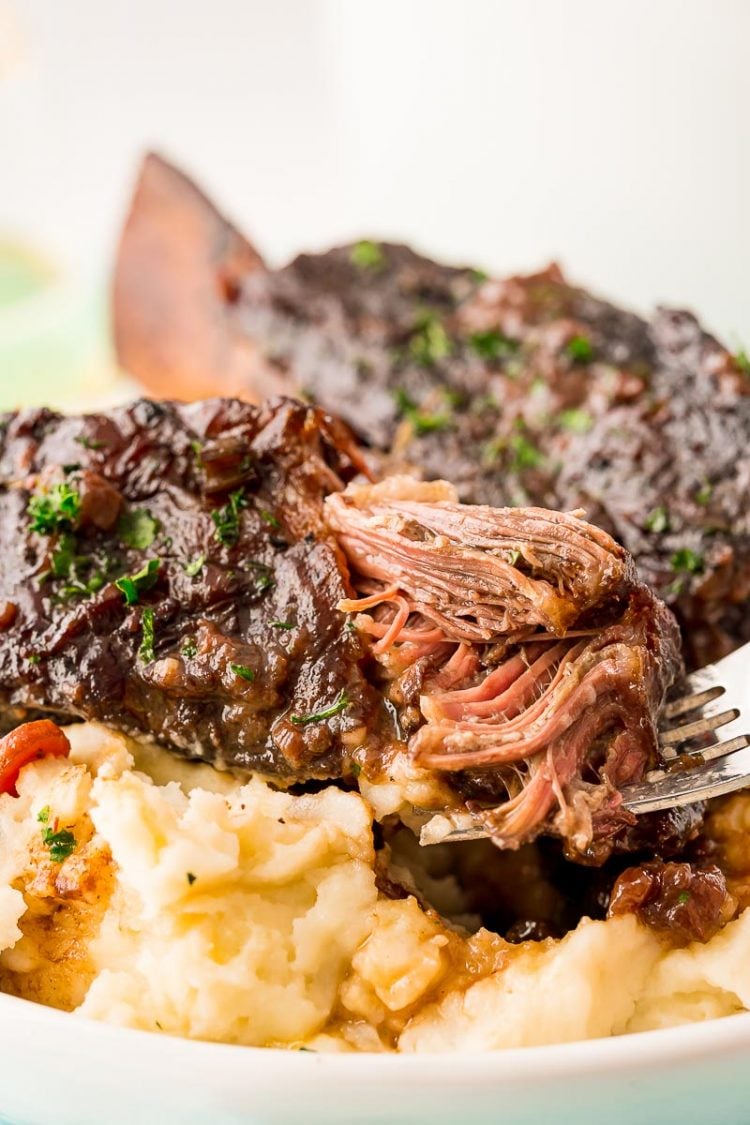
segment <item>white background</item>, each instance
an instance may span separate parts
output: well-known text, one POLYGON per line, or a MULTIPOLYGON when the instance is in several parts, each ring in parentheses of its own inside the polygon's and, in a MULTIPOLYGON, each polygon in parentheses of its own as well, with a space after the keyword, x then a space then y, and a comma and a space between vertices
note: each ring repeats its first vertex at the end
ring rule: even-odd
POLYGON ((499 271, 532 269, 556 257, 573 277, 638 308, 662 301, 691 306, 732 341, 750 338, 750 4, 744 0, 374 0, 180 0, 0 0, 0 232, 20 231, 51 244, 73 270, 104 274, 138 157, 144 146, 156 146, 191 169, 273 260, 362 234, 398 236, 444 258, 477 262, 499 271))

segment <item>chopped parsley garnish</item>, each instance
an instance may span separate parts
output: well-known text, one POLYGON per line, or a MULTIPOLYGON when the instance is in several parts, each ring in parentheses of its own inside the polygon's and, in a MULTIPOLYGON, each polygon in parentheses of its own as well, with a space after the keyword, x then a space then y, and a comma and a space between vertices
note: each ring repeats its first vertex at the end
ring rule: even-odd
POLYGON ((276 529, 281 526, 279 520, 269 511, 265 509, 260 509, 259 514, 264 523, 271 527, 276 529))
POLYGON ((77 545, 75 536, 68 532, 61 535, 57 544, 51 555, 51 567, 53 575, 58 578, 64 578, 68 576, 76 557, 77 545))
POLYGON ((568 342, 564 348, 569 357, 576 362, 584 364, 588 363, 594 358, 594 351, 593 346, 589 338, 583 335, 574 335, 568 342))
POLYGON ((236 663, 230 663, 229 666, 230 671, 236 676, 248 682, 253 682, 255 679, 255 671, 248 666, 236 663))
POLYGON ((517 549, 511 549, 506 552, 507 561, 511 566, 515 566, 519 560, 521 556, 521 552, 517 549))
POLYGON ((50 815, 50 806, 46 805, 41 809, 37 815, 37 821, 44 824, 48 823, 50 815))
POLYGON ((92 595, 104 586, 107 580, 107 571, 111 563, 105 557, 103 570, 93 570, 93 560, 89 556, 77 554, 77 540, 71 532, 63 532, 60 536, 51 556, 51 569, 45 573, 44 578, 52 577, 64 580, 64 584, 58 590, 58 599, 64 601, 92 595))
POLYGON ((265 591, 274 585, 274 579, 268 570, 264 570, 256 576, 255 580, 257 589, 260 591, 265 591))
POLYGON ((350 259, 354 265, 363 270, 372 269, 379 269, 384 265, 385 261, 383 253, 378 243, 370 240, 362 240, 354 245, 350 253, 350 259))
POLYGON ((342 691, 336 701, 328 707, 318 712, 307 715, 302 715, 292 714, 290 717, 290 722, 295 725, 301 726, 326 720, 336 715, 345 709, 349 704, 349 700, 345 692, 342 691))
MULTIPOLYGON (((71 855, 75 849, 77 842, 73 833, 67 829, 63 829, 56 831, 48 825, 41 830, 42 842, 48 847, 51 860, 56 863, 60 863, 71 855)), ((46 808, 47 820, 49 819, 49 808, 46 808)))
POLYGON ((115 585, 122 593, 127 605, 137 604, 141 593, 148 590, 154 586, 158 579, 161 563, 160 559, 151 559, 136 573, 131 576, 123 576, 115 581, 115 585))
POLYGON ((558 422, 561 428, 576 433, 582 434, 588 432, 591 428, 593 424, 593 418, 589 412, 583 409, 571 408, 560 412, 558 416, 558 422))
POLYGON ((60 597, 64 600, 70 600, 79 597, 89 596, 95 593, 104 586, 107 579, 104 573, 99 571, 92 574, 85 580, 75 577, 63 585, 60 590, 60 597))
POLYGON ((696 493, 694 497, 695 503, 701 506, 706 506, 710 502, 713 492, 713 487, 709 482, 705 482, 696 493))
POLYGON ((417 411, 410 416, 410 420, 417 434, 423 434, 440 431, 450 426, 451 422, 450 416, 445 412, 440 412, 430 413, 417 411))
POLYGON ((186 877, 188 884, 192 886, 195 882, 197 878, 195 874, 191 872, 187 872, 186 877))
POLYGON ((451 425, 452 420, 448 411, 438 411, 431 413, 419 408, 403 388, 397 388, 393 393, 394 400, 401 416, 410 422, 415 432, 420 435, 445 429, 451 425))
POLYGON ((351 767, 351 772, 354 777, 359 777, 362 772, 362 767, 360 763, 356 762, 352 762, 351 767))
POLYGON ((673 554, 670 561, 672 570, 677 573, 692 574, 700 573, 704 568, 704 562, 701 556, 689 548, 681 548, 673 554))
POLYGON ((677 900, 679 904, 685 904, 689 902, 691 897, 690 892, 686 891, 682 891, 678 896, 677 900))
POLYGON ((474 333, 469 339, 469 345, 480 357, 488 361, 492 361, 507 357, 515 352, 519 346, 517 342, 508 338, 496 329, 474 333))
POLYGON ((240 511, 247 506, 247 500, 244 491, 240 489, 230 493, 227 503, 221 508, 211 513, 215 528, 214 535, 217 541, 224 545, 231 546, 235 544, 239 536, 240 524, 240 511))
POLYGON ((180 651, 185 658, 190 659, 194 657, 197 653, 197 646, 195 640, 189 637, 184 640, 180 651))
POLYGON ((489 275, 484 270, 477 268, 470 269, 470 276, 473 281, 479 284, 487 280, 489 275))
POLYGON ((122 543, 129 547, 140 550, 146 550, 153 544, 159 529, 159 522, 145 509, 134 509, 123 514, 118 523, 117 532, 122 543))
POLYGON ((294 629, 294 623, 289 621, 285 621, 277 620, 270 623, 271 627, 280 629, 288 631, 294 629))
POLYGON ((750 357, 745 349, 740 349, 735 354, 734 358, 737 365, 744 374, 750 376, 750 357))
POLYGON ((155 639, 155 622, 153 610, 148 606, 143 609, 141 624, 142 628, 142 638, 138 653, 139 659, 145 662, 149 662, 155 659, 154 645, 155 639))
POLYGON ((84 448, 92 451, 100 450, 106 447, 106 443, 104 441, 91 439, 85 435, 78 435, 74 440, 84 448))
POLYGON ((79 492, 66 483, 57 483, 45 494, 32 496, 27 507, 27 513, 30 518, 29 529, 40 534, 51 535, 63 529, 71 529, 80 515, 81 501, 79 492))
POLYGON ((201 554, 194 559, 184 565, 184 571, 188 577, 196 577, 201 572, 206 560, 205 554, 201 554))
POLYGON ((420 315, 416 323, 414 331, 409 342, 409 354, 414 361, 423 366, 430 366, 451 354, 452 344, 445 329, 437 315, 433 312, 427 311, 420 315))
POLYGON ((665 532, 670 529, 670 519, 668 511, 662 505, 653 509, 646 518, 645 523, 645 528, 657 534, 665 532))
POLYGON ((538 448, 527 438, 522 434, 514 434, 509 438, 508 445, 512 453, 511 469, 516 472, 537 467, 543 463, 545 457, 538 448))

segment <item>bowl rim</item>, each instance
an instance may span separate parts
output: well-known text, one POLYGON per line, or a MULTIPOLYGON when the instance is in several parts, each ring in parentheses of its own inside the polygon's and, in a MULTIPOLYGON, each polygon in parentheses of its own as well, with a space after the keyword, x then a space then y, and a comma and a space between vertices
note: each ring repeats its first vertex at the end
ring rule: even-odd
POLYGON ((132 1057, 145 1051, 157 1063, 156 1051, 165 1062, 217 1064, 220 1070, 234 1070, 236 1064, 267 1086, 288 1072, 289 1066, 312 1069, 320 1077, 357 1081, 384 1069, 392 1079, 434 1078, 438 1069, 442 1081, 450 1085, 467 1080, 517 1085, 559 1077, 569 1079, 601 1070, 609 1074, 663 1070, 671 1062, 685 1063, 695 1059, 705 1065, 712 1057, 750 1048, 750 1011, 671 1027, 614 1036, 534 1046, 503 1048, 485 1051, 405 1052, 316 1052, 277 1047, 258 1047, 186 1038, 166 1033, 112 1024, 73 1012, 64 1011, 0 992, 0 1035, 9 1028, 37 1031, 40 1024, 69 1038, 75 1024, 82 1039, 96 1038, 99 1049, 109 1046, 132 1057), (259 1072, 246 1064, 264 1062, 259 1072), (299 1062, 289 1060, 299 1055, 299 1062))

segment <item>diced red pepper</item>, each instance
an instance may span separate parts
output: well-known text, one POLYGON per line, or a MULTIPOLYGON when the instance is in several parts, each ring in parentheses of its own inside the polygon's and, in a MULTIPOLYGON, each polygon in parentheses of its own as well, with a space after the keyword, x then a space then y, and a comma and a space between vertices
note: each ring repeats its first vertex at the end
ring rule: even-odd
POLYGON ((0 794, 9 794, 17 796, 16 783, 21 769, 30 762, 36 759, 48 756, 67 756, 70 751, 70 743, 63 730, 54 722, 44 719, 23 724, 12 731, 0 740, 0 794))

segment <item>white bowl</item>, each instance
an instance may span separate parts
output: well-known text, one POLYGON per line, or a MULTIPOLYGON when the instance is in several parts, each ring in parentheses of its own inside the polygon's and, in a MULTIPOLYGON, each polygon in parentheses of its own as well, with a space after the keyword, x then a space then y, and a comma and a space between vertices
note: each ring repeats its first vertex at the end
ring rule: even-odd
POLYGON ((622 1125, 635 1122, 639 1125, 733 1125, 750 1121, 750 1014, 619 1038, 483 1054, 418 1055, 333 1055, 251 1048, 196 1042, 105 1025, 0 995, 0 1112, 14 1125, 164 1125, 259 1125, 263 1123, 322 1125, 338 1122, 427 1122, 431 1125, 509 1121, 512 1125, 622 1125))

